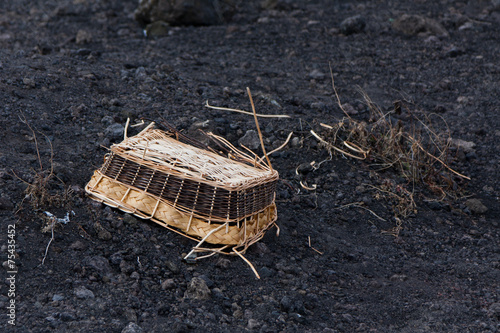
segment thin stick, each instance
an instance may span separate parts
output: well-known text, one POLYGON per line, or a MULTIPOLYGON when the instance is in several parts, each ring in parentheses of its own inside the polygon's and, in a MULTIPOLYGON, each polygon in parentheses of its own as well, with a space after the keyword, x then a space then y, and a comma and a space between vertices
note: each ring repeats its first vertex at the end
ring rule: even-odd
POLYGON ((300 181, 300 183, 301 187, 307 190, 312 191, 316 190, 317 189, 317 185, 315 184, 312 185, 312 187, 308 186, 307 185, 302 182, 304 181, 300 181))
POLYGON ((355 207, 364 209, 368 211, 373 215, 382 221, 386 222, 387 221, 383 218, 379 216, 371 210, 365 207, 361 206, 359 202, 353 202, 355 203, 351 203, 335 208, 336 209, 341 209, 349 207, 355 207))
POLYGON ((44 257, 43 257, 41 265, 43 265, 48 253, 48 251, 52 241, 54 240, 54 231, 55 219, 53 218, 51 218, 51 225, 52 223, 51 232, 51 238, 48 243, 45 252, 44 257))
POLYGON ((309 235, 308 237, 309 247, 318 253, 318 254, 323 255, 323 252, 320 251, 311 246, 311 240, 309 235))
POLYGON ((322 143, 326 145, 328 147, 332 148, 337 151, 341 153, 356 159, 363 160, 367 158, 365 157, 359 157, 349 153, 329 143, 323 139, 317 134, 312 130, 310 130, 310 133, 315 137, 322 143))
POLYGON ((127 119, 124 129, 124 140, 126 140, 128 138, 127 133, 128 128, 130 123, 130 118, 127 118, 127 119))
POLYGON ((461 174, 454 170, 445 163, 435 156, 426 151, 412 136, 409 136, 410 139, 424 152, 428 155, 436 160, 453 173, 459 176, 468 180, 471 180, 471 178, 461 174))
POLYGON ((341 103, 340 98, 336 89, 334 82, 333 72, 332 70, 331 63, 329 63, 329 67, 331 76, 332 83, 332 87, 334 91, 335 95, 337 99, 337 102, 339 107, 350 120, 351 118, 347 112, 344 109, 341 103))
POLYGON ((266 158, 268 165, 272 173, 273 169, 273 168, 270 161, 265 149, 265 148, 262 135, 258 121, 256 112, 255 108, 250 89, 247 86, 247 91, 250 101, 254 117, 254 118, 258 132, 261 145, 263 153, 266 158))
POLYGON ((31 126, 30 126, 23 113, 22 112, 20 116, 18 116, 21 122, 25 124, 30 130, 32 132, 35 143, 35 146, 39 163, 40 165, 40 170, 43 171, 43 167, 42 163, 38 146, 37 138, 35 133, 31 126))
MULTIPOLYGON (((284 143, 277 148, 268 153, 267 156, 269 156, 274 153, 282 149, 287 145, 293 134, 293 130, 288 136, 284 143)), ((262 160, 265 158, 264 156, 259 159, 259 163, 263 161, 262 160)))
MULTIPOLYGON (((253 113, 251 112, 246 111, 237 109, 221 107, 218 107, 209 105, 208 101, 207 99, 205 106, 206 107, 213 109, 225 111, 230 111, 244 114, 249 115, 253 115, 253 113)), ((288 115, 271 115, 257 114, 257 117, 268 118, 290 118, 290 116, 288 115)))
POLYGON ((250 261, 249 261, 239 252, 234 248, 233 247, 233 251, 245 261, 251 268, 254 273, 259 280, 260 278, 260 276, 255 268, 250 261))

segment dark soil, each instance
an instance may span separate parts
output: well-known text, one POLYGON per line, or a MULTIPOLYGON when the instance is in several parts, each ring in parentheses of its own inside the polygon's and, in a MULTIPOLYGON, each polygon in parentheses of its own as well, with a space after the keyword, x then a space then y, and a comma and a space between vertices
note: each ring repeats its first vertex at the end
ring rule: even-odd
MULTIPOLYGON (((272 10, 246 4, 228 23, 212 26, 181 26, 169 28, 169 35, 155 39, 145 38, 142 27, 132 18, 138 0, 26 1, 3 1, 0 7, 0 100, 1 104, 0 193, 2 280, 8 278, 8 225, 15 225, 16 257, 15 298, 9 297, 10 280, 1 286, 1 331, 38 332, 415 332, 496 332, 500 330, 499 164, 500 116, 500 14, 497 1, 296 1, 280 1, 272 10), (193 132, 193 124, 209 120, 207 127, 235 143, 255 126, 251 116, 207 109, 203 103, 250 110, 245 88, 251 87, 259 113, 291 115, 290 119, 259 121, 269 149, 280 146, 292 130, 296 139, 270 158, 281 177, 277 193, 279 237, 274 228, 245 254, 262 276, 259 281, 242 259, 218 255, 190 265, 181 259, 195 243, 153 223, 140 220, 90 200, 82 190, 112 143, 121 141, 125 120, 164 118, 179 129, 193 132), (450 167, 471 178, 471 182, 453 177, 454 195, 441 200, 422 184, 413 185, 394 170, 378 171, 368 160, 360 161, 338 155, 307 175, 307 185, 317 184, 317 191, 303 190, 294 171, 301 164, 328 159, 328 153, 308 131, 322 131, 318 123, 335 124, 344 116, 336 101, 331 82, 329 62, 342 103, 349 103, 352 118, 369 122, 370 114, 358 90, 359 86, 384 111, 392 110, 394 100, 407 100, 422 114, 438 113, 448 125, 450 137, 476 144, 473 148, 451 150, 450 167), (371 186, 393 182, 413 193, 417 211, 400 218, 403 228, 398 232, 393 203, 377 195, 371 186), (403 14, 419 15, 434 19, 446 30, 447 36, 426 28, 404 34, 390 24, 403 14), (26 184, 49 174, 52 163, 54 176, 47 183, 48 198, 35 210, 34 197, 25 197, 26 184), (73 211, 68 224, 56 224, 53 242, 46 226, 45 210, 61 218, 73 211), (361 15, 366 27, 354 18, 352 30, 340 25, 346 18, 361 15), (11 299, 15 300, 15 327, 7 322, 11 299)), ((402 122, 412 109, 403 109, 402 122)), ((442 122, 435 125, 443 132, 447 130, 442 122)))

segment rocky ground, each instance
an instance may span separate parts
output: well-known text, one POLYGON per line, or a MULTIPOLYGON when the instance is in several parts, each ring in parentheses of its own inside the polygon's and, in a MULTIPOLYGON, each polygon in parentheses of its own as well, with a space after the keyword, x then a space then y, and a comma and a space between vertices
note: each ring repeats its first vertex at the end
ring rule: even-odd
POLYGON ((0 3, 0 176, 1 256, 3 264, 0 303, 2 310, 1 331, 38 332, 494 332, 500 331, 499 163, 500 115, 500 5, 498 1, 270 1, 226 7, 220 23, 206 26, 176 25, 174 20, 146 28, 133 18, 137 0, 92 0, 32 1, 22 0, 0 3), (277 193, 279 237, 274 228, 245 254, 262 276, 258 280, 244 261, 234 257, 215 256, 190 265, 181 259, 194 243, 161 227, 98 204, 86 197, 83 188, 94 170, 101 165, 107 146, 122 139, 125 120, 163 119, 192 134, 197 127, 212 130, 236 143, 256 128, 250 116, 204 108, 204 103, 249 110, 245 87, 252 89, 258 113, 291 115, 289 119, 260 120, 267 148, 279 147, 293 130, 293 138, 284 149, 270 157, 281 177, 277 193), (320 123, 335 124, 346 115, 339 107, 332 87, 329 63, 341 101, 351 117, 370 124, 370 111, 359 92, 360 88, 385 112, 391 111, 397 99, 411 102, 397 118, 406 124, 410 112, 441 117, 435 128, 454 139, 449 166, 472 180, 454 176, 450 184, 454 196, 438 197, 423 184, 411 184, 395 170, 379 170, 368 160, 356 160, 339 154, 299 179, 296 167, 326 160, 330 155, 310 133, 311 128, 322 134, 320 123), (397 215, 397 203, 373 188, 385 183, 413 194, 415 205, 407 215, 397 215), (62 220, 51 231, 45 211, 62 220), (15 320, 8 323, 9 305, 15 299, 15 320), (49 197, 35 191, 45 179, 49 197), (10 274, 8 255, 12 255, 18 273, 10 274), (301 179, 318 188, 310 192, 299 185, 301 179), (15 240, 16 250, 9 252, 9 240, 15 240))

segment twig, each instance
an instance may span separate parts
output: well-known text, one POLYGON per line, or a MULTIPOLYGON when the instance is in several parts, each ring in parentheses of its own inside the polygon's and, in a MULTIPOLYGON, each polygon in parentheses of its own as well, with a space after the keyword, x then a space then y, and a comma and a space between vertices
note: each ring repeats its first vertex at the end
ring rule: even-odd
POLYGON ((245 258, 241 253, 234 248, 232 250, 246 262, 251 268, 254 273, 259 280, 260 278, 260 276, 255 268, 252 263, 245 258))
MULTIPOLYGON (((208 101, 207 99, 205 106, 206 107, 213 109, 225 111, 230 111, 244 114, 249 115, 253 115, 253 113, 251 112, 246 111, 237 109, 221 107, 218 107, 209 105, 208 101)), ((288 115, 272 115, 256 114, 257 117, 268 118, 292 118, 288 115)))
POLYGON ((337 209, 341 209, 349 207, 355 207, 364 209, 368 211, 373 215, 382 221, 386 222, 387 221, 383 218, 379 216, 371 210, 367 208, 362 206, 361 203, 362 202, 353 202, 355 203, 351 203, 338 207, 334 208, 337 209))
POLYGON ((316 190, 318 185, 314 184, 311 186, 309 186, 306 184, 301 180, 300 183, 301 187, 307 190, 312 191, 316 190))
POLYGON ((51 222, 51 238, 48 243, 46 247, 45 253, 43 258, 42 261, 41 265, 44 265, 44 262, 47 256, 49 248, 51 244, 51 243, 54 239, 54 232, 55 220, 52 216, 52 218, 50 218, 51 222))
POLYGON ((434 159, 440 163, 446 168, 453 173, 458 176, 468 180, 471 180, 471 178, 461 174, 454 170, 445 163, 435 156, 426 151, 418 142, 418 141, 413 138, 413 137, 409 135, 409 137, 417 146, 419 148, 429 156, 434 159))
POLYGON ((318 253, 318 254, 323 255, 323 252, 322 252, 311 246, 311 239, 309 235, 308 238, 309 248, 310 248, 318 253))
POLYGON ((348 118, 351 119, 351 118, 347 112, 344 109, 341 103, 340 98, 337 91, 335 86, 333 73, 330 61, 329 64, 329 66, 332 83, 332 87, 334 91, 337 101, 339 107, 348 118))
POLYGON ((25 124, 30 130, 32 132, 33 138, 35 142, 35 146, 39 163, 40 165, 40 170, 43 171, 43 167, 42 163, 38 146, 37 138, 35 133, 31 126, 30 126, 23 113, 20 113, 22 114, 18 116, 21 122, 25 124))
MULTIPOLYGON (((269 156, 274 153, 282 149, 287 145, 293 134, 293 130, 288 136, 284 143, 277 148, 268 153, 267 156, 269 156)), ((262 156, 259 161, 259 163, 266 157, 262 156)))
POLYGON ((322 143, 326 145, 329 148, 331 148, 341 153, 356 159, 362 160, 366 159, 366 155, 363 157, 359 157, 349 153, 329 143, 323 139, 317 134, 312 130, 310 130, 310 133, 322 143))
POLYGON ((270 161, 265 149, 265 148, 262 135, 258 121, 256 112, 255 108, 250 89, 247 86, 247 91, 250 101, 256 126, 257 128, 263 154, 265 157, 272 173, 273 169, 273 168, 270 161))
MULTIPOLYGON (((50 239, 48 244, 47 244, 45 252, 41 265, 43 265, 46 258, 47 257, 49 248, 51 244, 54 239, 54 229, 56 224, 59 223, 66 224, 71 221, 70 220, 70 212, 67 212, 66 216, 63 218, 58 218, 54 215, 51 213, 47 211, 43 212, 48 216, 49 220, 49 224, 51 231, 51 239, 50 239)), ((75 215, 74 211, 71 211, 72 215, 75 215)), ((43 228, 46 230, 48 229, 43 228)))

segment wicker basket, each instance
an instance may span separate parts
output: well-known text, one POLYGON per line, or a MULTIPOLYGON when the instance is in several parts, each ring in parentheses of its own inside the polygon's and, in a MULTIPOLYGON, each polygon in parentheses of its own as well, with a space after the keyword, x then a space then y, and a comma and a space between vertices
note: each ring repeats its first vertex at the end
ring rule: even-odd
POLYGON ((205 251, 233 253, 240 254, 262 237, 267 229, 274 225, 277 218, 275 202, 275 189, 279 174, 256 156, 251 156, 237 149, 224 139, 212 134, 208 134, 228 155, 219 153, 184 136, 175 130, 165 131, 154 129, 153 122, 136 136, 127 138, 121 143, 112 145, 101 168, 95 171, 90 181, 85 188, 90 197, 111 206, 144 219, 149 219, 184 236, 200 241, 193 251, 205 251), (201 248, 204 242, 219 245, 219 247, 201 248))

